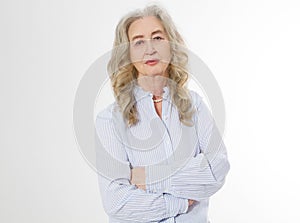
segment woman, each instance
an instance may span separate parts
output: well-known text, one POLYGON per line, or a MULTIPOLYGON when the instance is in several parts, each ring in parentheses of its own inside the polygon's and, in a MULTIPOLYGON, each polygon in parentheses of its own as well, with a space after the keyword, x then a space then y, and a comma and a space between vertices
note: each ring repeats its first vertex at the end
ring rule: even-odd
MULTIPOLYGON (((168 14, 157 6, 149 6, 142 10, 135 11, 125 16, 118 24, 112 54, 108 67, 116 101, 103 111, 98 114, 96 121, 97 133, 101 143, 108 153, 122 164, 124 168, 111 167, 107 172, 99 176, 99 184, 104 208, 109 217, 111 223, 136 222, 157 222, 208 223, 207 213, 209 197, 219 190, 222 186, 229 170, 226 149, 222 141, 217 144, 209 141, 215 129, 214 121, 200 96, 195 92, 188 90, 186 86, 188 75, 186 68, 188 58, 183 48, 184 42, 168 14)), ((98 157, 98 163, 106 162, 98 157)))

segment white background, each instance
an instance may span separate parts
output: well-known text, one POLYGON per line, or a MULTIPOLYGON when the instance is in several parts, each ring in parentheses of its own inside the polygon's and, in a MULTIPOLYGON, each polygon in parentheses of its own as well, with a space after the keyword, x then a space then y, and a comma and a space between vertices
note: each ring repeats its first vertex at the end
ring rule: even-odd
MULTIPOLYGON (((91 223, 108 222, 102 206, 96 175, 82 157, 75 140, 72 123, 73 102, 78 84, 89 66, 98 58, 111 49, 115 26, 122 15, 133 9, 145 6, 146 1, 55 0, 51 1, 27 0, 1 0, 0 7, 1 42, 0 47, 1 74, 0 85, 1 118, 0 123, 1 136, 0 147, 0 222, 11 223, 40 223, 67 222, 78 223, 87 222, 91 223)), ((206 63, 215 76, 223 92, 226 108, 226 125, 225 140, 228 150, 231 167, 225 186, 212 197, 209 212, 212 223, 265 223, 300 222, 299 204, 300 200, 299 191, 300 186, 299 173, 299 98, 300 6, 297 1, 246 0, 210 1, 159 1, 168 10, 190 49, 206 63)))

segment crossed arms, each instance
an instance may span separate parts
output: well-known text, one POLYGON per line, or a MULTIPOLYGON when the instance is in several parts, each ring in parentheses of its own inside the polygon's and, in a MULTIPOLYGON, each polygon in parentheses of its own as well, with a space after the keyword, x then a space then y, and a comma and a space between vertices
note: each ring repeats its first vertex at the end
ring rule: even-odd
POLYGON ((177 216, 179 214, 187 213, 189 207, 195 201, 201 201, 201 199, 206 199, 214 194, 223 186, 225 179, 230 167, 227 157, 226 147, 221 139, 218 143, 211 144, 211 136, 216 129, 214 122, 208 110, 202 100, 196 101, 197 115, 196 125, 198 138, 200 143, 200 151, 197 155, 193 157, 180 169, 163 182, 150 183, 155 176, 156 172, 169 167, 162 165, 155 168, 140 167, 130 168, 130 164, 123 145, 115 136, 110 115, 98 115, 96 121, 96 126, 97 132, 102 144, 114 158, 123 164, 124 168, 121 175, 112 179, 107 178, 99 174, 98 177, 100 190, 104 208, 108 215, 118 219, 141 222, 160 221, 163 219, 177 216))

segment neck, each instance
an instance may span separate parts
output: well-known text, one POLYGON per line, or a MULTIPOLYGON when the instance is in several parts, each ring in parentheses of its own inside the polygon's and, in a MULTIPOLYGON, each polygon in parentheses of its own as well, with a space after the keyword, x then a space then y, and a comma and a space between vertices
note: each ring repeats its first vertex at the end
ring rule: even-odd
POLYGON ((155 96, 152 98, 156 99, 157 97, 160 98, 163 93, 163 87, 165 87, 167 82, 167 78, 163 76, 159 75, 153 76, 145 76, 139 75, 137 79, 137 81, 138 85, 142 87, 145 91, 149 91, 150 92, 155 96))

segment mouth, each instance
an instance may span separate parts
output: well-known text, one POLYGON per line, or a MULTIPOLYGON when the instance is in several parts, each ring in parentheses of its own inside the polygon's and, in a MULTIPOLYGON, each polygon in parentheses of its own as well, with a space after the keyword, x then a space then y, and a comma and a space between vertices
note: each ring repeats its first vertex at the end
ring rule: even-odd
POLYGON ((160 61, 158 59, 151 59, 153 60, 148 60, 144 63, 151 66, 157 65, 156 64, 160 61))

